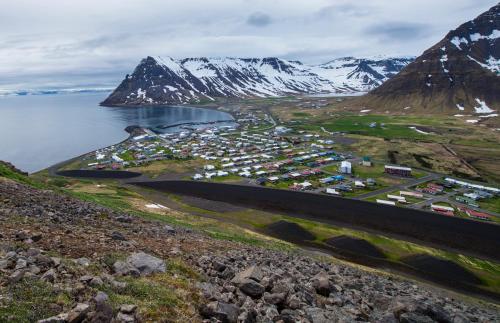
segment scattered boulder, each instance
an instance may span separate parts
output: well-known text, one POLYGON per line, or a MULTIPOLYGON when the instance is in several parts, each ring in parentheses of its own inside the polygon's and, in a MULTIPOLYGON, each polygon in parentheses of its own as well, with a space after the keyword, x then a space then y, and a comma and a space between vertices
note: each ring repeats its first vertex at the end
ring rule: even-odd
POLYGON ((136 268, 127 262, 121 261, 116 261, 113 265, 113 270, 117 275, 139 277, 140 275, 140 271, 136 268))
POLYGON ((75 263, 80 266, 87 267, 90 265, 90 260, 87 258, 82 257, 82 258, 75 259, 75 263))
POLYGON ((122 241, 126 241, 127 240, 125 236, 120 232, 116 231, 114 231, 113 233, 112 231, 111 238, 114 240, 122 241))
POLYGON ((48 270, 41 276, 41 278, 40 279, 47 282, 53 283, 57 277, 57 275, 56 271, 52 268, 48 270))
POLYGON ((68 323, 79 323, 83 321, 86 317, 87 314, 90 310, 90 305, 85 303, 78 303, 67 315, 67 319, 66 319, 68 323))
POLYGON ((275 305, 282 304, 286 299, 287 294, 285 293, 277 293, 269 294, 271 293, 266 293, 265 295, 264 293, 264 298, 267 303, 275 305))
POLYGON ((137 309, 137 305, 129 304, 123 304, 125 305, 121 305, 119 311, 126 314, 131 314, 135 313, 137 309))
POLYGON ((240 290, 247 295, 252 297, 255 298, 260 298, 263 294, 265 290, 264 286, 263 286, 259 283, 251 279, 245 278, 247 279, 240 280, 238 284, 240 290))
POLYGON ((156 273, 164 273, 166 270, 166 266, 163 260, 145 253, 143 252, 139 252, 131 255, 127 258, 126 263, 134 268, 139 272, 141 276, 147 276, 156 273))
POLYGON ((325 272, 321 272, 319 273, 313 277, 312 281, 312 285, 318 294, 327 297, 329 296, 331 290, 330 283, 329 275, 325 272))
POLYGON ((239 309, 234 304, 230 304, 218 301, 214 301, 209 303, 202 307, 200 312, 203 317, 210 319, 214 318, 224 323, 233 323, 237 322, 239 309))
POLYGON ((164 231, 168 234, 172 234, 176 233, 176 231, 173 227, 168 225, 164 225, 163 230, 164 228, 164 231))
POLYGON ((10 284, 16 283, 22 279, 25 275, 25 271, 21 270, 16 270, 9 276, 9 280, 8 278, 10 284))
POLYGON ((15 237, 16 240, 21 241, 27 240, 29 237, 29 232, 24 230, 16 232, 15 237))
POLYGON ((98 291, 98 292, 94 298, 94 302, 95 300, 96 304, 103 303, 107 302, 109 300, 109 296, 105 293, 101 291, 98 291))
POLYGON ((429 317, 418 313, 408 312, 400 315, 399 320, 400 323, 433 323, 437 321, 435 321, 429 317))
POLYGON ((137 322, 138 320, 136 316, 137 305, 128 304, 120 305, 119 312, 116 317, 115 321, 121 323, 130 323, 137 322))
POLYGON ((66 323, 69 321, 67 320, 68 314, 64 313, 59 314, 59 315, 51 317, 44 319, 38 320, 37 323, 66 323))
POLYGON ((305 309, 306 315, 308 319, 309 319, 311 323, 328 323, 337 322, 336 317, 334 314, 329 311, 320 308, 314 307, 310 307, 305 309))
POLYGON ((243 281, 247 279, 249 279, 253 280, 257 282, 260 282, 263 277, 263 275, 262 271, 260 267, 255 265, 252 265, 246 269, 236 274, 234 278, 232 280, 233 283, 238 284, 243 281))

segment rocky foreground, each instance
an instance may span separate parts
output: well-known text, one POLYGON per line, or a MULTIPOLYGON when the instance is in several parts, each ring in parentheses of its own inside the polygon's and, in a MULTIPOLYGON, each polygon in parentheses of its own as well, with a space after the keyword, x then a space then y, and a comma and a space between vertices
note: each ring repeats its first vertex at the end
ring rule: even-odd
POLYGON ((77 322, 205 321, 212 322, 498 322, 500 318, 498 308, 491 305, 465 302, 411 282, 345 265, 324 262, 293 252, 271 250, 212 238, 204 233, 124 214, 48 190, 41 190, 0 177, 0 321, 77 322), (28 301, 28 310, 22 311, 28 301))

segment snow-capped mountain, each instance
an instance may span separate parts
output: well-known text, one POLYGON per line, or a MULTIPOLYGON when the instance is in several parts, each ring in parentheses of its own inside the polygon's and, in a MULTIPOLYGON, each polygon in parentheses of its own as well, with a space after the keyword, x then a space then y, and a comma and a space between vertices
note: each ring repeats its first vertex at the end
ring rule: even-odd
POLYGON ((321 65, 307 65, 297 61, 292 61, 275 58, 188 58, 177 60, 171 58, 147 57, 141 61, 132 74, 127 76, 115 90, 102 104, 107 105, 118 105, 171 104, 201 102, 223 97, 232 98, 279 96, 294 94, 336 93, 354 95, 369 91, 393 76, 411 62, 413 58, 395 58, 361 59, 350 57, 337 59, 321 65))
POLYGON ((399 74, 365 96, 359 99, 360 103, 368 107, 386 109, 403 109, 408 107, 430 111, 460 113, 490 113, 500 108, 500 3, 485 13, 451 31, 438 43, 427 50, 399 74))
POLYGON ((384 82, 398 73, 407 65, 413 61, 414 57, 388 58, 379 57, 377 58, 365 58, 361 59, 352 57, 339 58, 318 66, 314 70, 314 72, 336 84, 341 84, 355 92, 367 92, 379 86, 384 82))

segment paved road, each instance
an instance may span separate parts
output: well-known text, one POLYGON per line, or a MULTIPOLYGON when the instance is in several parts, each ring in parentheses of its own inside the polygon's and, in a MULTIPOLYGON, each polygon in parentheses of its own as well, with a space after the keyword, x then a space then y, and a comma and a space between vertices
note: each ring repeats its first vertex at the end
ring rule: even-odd
POLYGON ((404 183, 384 188, 363 194, 355 197, 354 199, 364 199, 375 196, 380 194, 392 192, 398 190, 404 190, 410 187, 418 185, 431 180, 436 180, 442 177, 443 175, 433 173, 429 173, 429 174, 423 177, 417 179, 413 179, 404 183))

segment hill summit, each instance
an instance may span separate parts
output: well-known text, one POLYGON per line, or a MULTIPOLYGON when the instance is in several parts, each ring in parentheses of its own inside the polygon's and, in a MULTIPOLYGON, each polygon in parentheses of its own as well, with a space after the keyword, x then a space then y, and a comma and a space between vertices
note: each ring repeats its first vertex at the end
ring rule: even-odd
POLYGON ((493 7, 476 18, 463 24, 456 29, 450 32, 439 42, 427 50, 413 62, 404 68, 400 73, 357 101, 367 107, 391 110, 402 110, 408 107, 427 112, 446 112, 488 114, 500 108, 500 3, 493 7))

